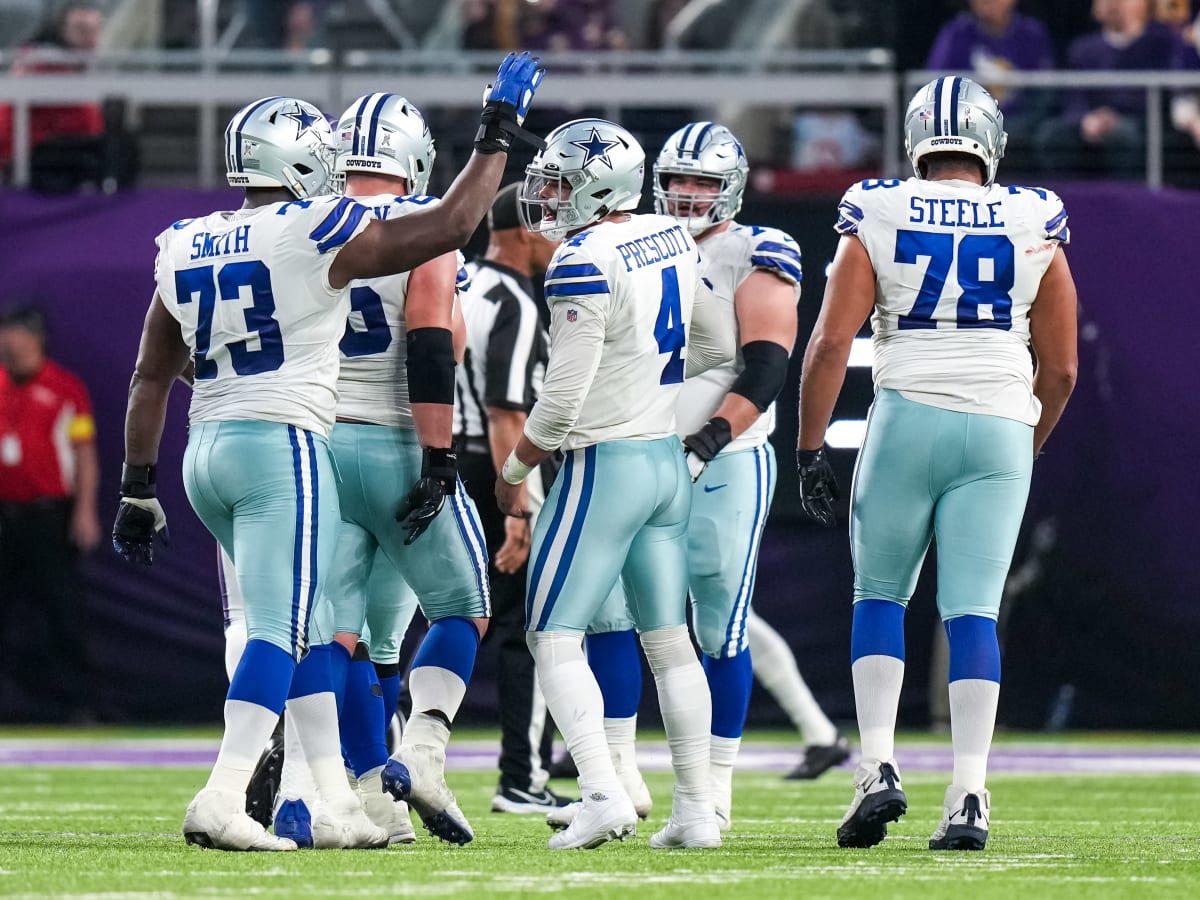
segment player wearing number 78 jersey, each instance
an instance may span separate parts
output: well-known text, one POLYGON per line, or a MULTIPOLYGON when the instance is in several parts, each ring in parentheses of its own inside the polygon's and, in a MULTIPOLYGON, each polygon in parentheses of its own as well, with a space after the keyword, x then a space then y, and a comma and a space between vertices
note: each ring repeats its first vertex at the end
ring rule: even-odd
POLYGON ((539 398, 497 482, 497 500, 505 513, 520 513, 518 484, 547 454, 561 447, 566 460, 539 514, 532 542, 526 612, 528 639, 548 707, 578 767, 583 806, 569 828, 549 840, 553 850, 592 846, 633 833, 638 816, 612 764, 604 732, 602 698, 583 654, 582 636, 619 578, 623 582, 634 621, 656 680, 676 778, 672 818, 651 840, 651 847, 714 847, 720 844, 708 772, 711 707, 705 680, 684 623, 687 592, 686 530, 691 504, 691 480, 675 430, 675 405, 686 371, 732 360, 735 336, 715 313, 716 297, 701 284, 697 246, 685 228, 672 217, 634 214, 643 187, 644 151, 626 130, 606 120, 582 119, 560 126, 547 137, 547 148, 528 166, 521 197, 527 227, 555 238, 564 238, 547 271, 545 292, 551 313, 549 364, 539 398))
POLYGON ((906 147, 917 178, 864 182, 845 192, 836 227, 842 235, 819 316, 804 359, 798 458, 803 507, 812 518, 832 526, 836 486, 821 444, 845 371, 851 341, 869 314, 873 333, 876 394, 855 473, 850 526, 855 574, 851 653, 862 758, 855 776, 856 795, 837 832, 840 846, 865 847, 878 843, 907 806, 894 756, 894 729, 904 667, 903 617, 931 538, 938 544, 938 607, 948 635, 954 772, 930 849, 982 849, 986 843, 990 800, 984 782, 998 699, 1000 664, 995 621, 1025 506, 1034 458, 1065 408, 1076 374, 1076 290, 1061 246, 1068 241, 1067 216, 1059 197, 1044 189, 1000 186, 993 181, 1006 142, 1002 116, 991 94, 967 78, 945 76, 919 89, 905 118, 906 147))

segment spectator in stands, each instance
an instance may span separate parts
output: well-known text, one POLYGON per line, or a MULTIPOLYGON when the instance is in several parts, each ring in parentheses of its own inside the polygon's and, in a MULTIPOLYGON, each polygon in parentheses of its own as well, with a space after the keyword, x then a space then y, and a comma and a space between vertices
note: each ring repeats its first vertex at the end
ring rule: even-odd
MULTIPOLYGON (((87 184, 108 192, 133 181, 137 165, 136 145, 123 126, 124 105, 116 100, 102 103, 75 103, 32 106, 29 114, 30 164, 31 186, 36 190, 53 193, 69 192, 87 184)), ((73 0, 60 9, 52 24, 17 54, 11 71, 15 74, 83 72, 86 68, 89 56, 96 50, 105 21, 102 9, 90 0, 73 0)), ((0 105, 0 169, 10 168, 15 154, 13 108, 0 105)))
MULTIPOLYGON (((11 70, 13 74, 81 71, 84 65, 82 56, 95 50, 104 22, 103 13, 99 7, 85 0, 77 0, 66 5, 16 56, 11 70)), ((30 113, 30 144, 35 148, 47 141, 64 136, 94 138, 104 132, 104 117, 99 103, 31 107, 30 113)), ((0 105, 0 165, 9 166, 13 157, 13 134, 12 107, 0 105)))
POLYGON ((0 598, 0 625, 9 627, 9 649, 0 650, 0 660, 11 679, 22 684, 29 700, 37 704, 33 717, 46 720, 73 718, 86 706, 86 655, 81 593, 77 575, 78 553, 93 550, 102 539, 97 513, 98 467, 91 404, 84 383, 46 356, 46 320, 39 308, 25 303, 0 311, 0 598))
MULTIPOLYGON (((1142 88, 1103 87, 1074 89, 1068 92, 1062 113, 1039 128, 1036 141, 1043 163, 1050 173, 1105 173, 1123 177, 1137 177, 1144 166, 1146 91, 1142 88)), ((1094 0, 1092 12, 1101 29, 1073 40, 1067 52, 1067 68, 1074 70, 1101 70, 1118 71, 1167 70, 1179 54, 1179 38, 1169 25, 1150 20, 1150 0, 1094 0)))
POLYGON ((988 82, 990 76, 1012 70, 1032 71, 1053 69, 1055 61, 1052 42, 1046 27, 1040 20, 1017 12, 1017 0, 969 0, 969 8, 944 25, 938 33, 926 62, 926 69, 972 74, 987 88, 1001 106, 1009 136, 1005 161, 1006 169, 1023 168, 1034 131, 1049 113, 1047 97, 1044 91, 1016 89, 988 82))
MULTIPOLYGON (((543 0, 534 4, 522 2, 517 15, 518 42, 521 47, 530 50, 600 50, 623 49, 628 45, 626 36, 616 23, 612 0, 543 0)), ((496 0, 497 16, 504 14, 506 5, 515 4, 518 0, 496 0)))

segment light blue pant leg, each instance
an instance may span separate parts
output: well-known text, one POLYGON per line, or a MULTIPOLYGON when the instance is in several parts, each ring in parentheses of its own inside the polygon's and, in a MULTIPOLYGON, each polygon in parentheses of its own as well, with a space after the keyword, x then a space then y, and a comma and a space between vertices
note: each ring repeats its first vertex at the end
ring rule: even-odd
POLYGON ((421 450, 414 430, 405 428, 339 423, 333 429, 332 444, 339 471, 343 518, 372 534, 389 560, 418 596, 422 611, 431 621, 450 616, 481 617, 490 616, 490 588, 487 576, 487 551, 476 508, 460 482, 456 494, 446 499, 445 505, 428 529, 412 545, 404 545, 406 534, 394 517, 397 507, 420 475, 421 450))
POLYGON ((373 536, 359 526, 343 519, 339 522, 337 547, 334 562, 326 581, 324 595, 330 600, 334 615, 333 623, 336 633, 362 634, 367 618, 369 599, 367 587, 375 562, 378 546, 373 536))
POLYGON ((244 597, 248 640, 266 640, 298 658, 307 646, 309 621, 333 556, 340 513, 331 457, 325 438, 294 427, 275 423, 235 421, 193 424, 184 458, 184 485, 197 515, 226 549, 233 560, 244 597))
POLYGON ((398 663, 403 639, 418 607, 417 595, 381 551, 376 556, 367 587, 368 601, 365 638, 370 648, 372 661, 378 663, 398 663))
POLYGON ((939 540, 939 608, 944 619, 966 614, 995 616, 1027 497, 1032 461, 1032 428, 1012 419, 944 410, 907 400, 895 391, 881 390, 872 406, 865 441, 856 467, 851 512, 851 536, 855 570, 855 599, 873 598, 905 603, 911 598, 925 553, 936 529, 939 540))
POLYGON ((702 652, 711 657, 734 657, 748 646, 746 624, 755 582, 759 546, 773 496, 776 478, 775 456, 770 444, 715 457, 693 487, 691 516, 688 527, 688 559, 694 630, 702 652))
POLYGON ((619 577, 615 584, 587 629, 587 634, 603 634, 634 629, 634 621, 628 607, 625 589, 622 581, 619 577))
POLYGON ((527 629, 584 631, 595 618, 619 578, 623 577, 631 615, 640 632, 684 623, 686 616, 686 562, 685 529, 691 501, 690 482, 677 438, 666 438, 653 441, 613 441, 570 452, 538 517, 533 538, 527 602, 527 629))

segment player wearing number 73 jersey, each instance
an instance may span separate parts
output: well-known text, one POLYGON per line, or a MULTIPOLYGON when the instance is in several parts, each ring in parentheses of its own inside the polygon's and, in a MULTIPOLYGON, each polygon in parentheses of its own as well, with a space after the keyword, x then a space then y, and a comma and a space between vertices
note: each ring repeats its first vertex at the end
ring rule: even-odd
POLYGON ((876 394, 854 477, 851 522, 855 583, 851 646, 853 679, 862 746, 854 799, 837 832, 840 846, 865 847, 878 843, 907 806, 894 756, 894 729, 904 667, 903 617, 931 538, 938 542, 938 608, 949 638, 951 711, 954 772, 930 849, 982 849, 986 843, 990 800, 984 781, 999 692, 1000 659, 995 627, 1000 601, 1025 506, 1034 458, 1058 420, 1074 385, 1076 365, 1076 292, 1061 245, 1068 241, 1067 216, 1059 199, 1049 191, 993 183, 1006 138, 1001 113, 987 91, 964 77, 945 77, 926 84, 911 100, 905 121, 906 147, 918 178, 867 182, 849 189, 840 205, 836 229, 843 235, 832 267, 821 312, 806 352, 802 380, 798 459, 805 512, 831 526, 836 487, 821 444, 842 381, 851 342, 869 313, 873 332, 876 394))
POLYGON ((548 147, 527 167, 521 200, 527 228, 565 239, 547 269, 545 291, 551 314, 549 363, 539 398, 497 483, 497 497, 505 513, 520 513, 518 484, 549 453, 562 447, 566 461, 543 505, 533 534, 526 612, 528 639, 547 704, 579 769, 583 806, 568 829, 550 839, 551 849, 590 847, 633 832, 638 816, 613 766, 604 733, 602 699, 583 655, 582 636, 619 578, 624 583, 631 613, 656 680, 676 778, 672 819, 651 841, 651 847, 720 846, 708 771, 711 710, 705 679, 684 624, 687 588, 686 531, 691 503, 691 480, 675 430, 674 410, 686 371, 734 358, 734 335, 715 314, 716 297, 702 285, 697 247, 685 228, 672 217, 634 214, 643 186, 644 152, 627 130, 604 120, 584 119, 562 125, 547 136, 548 147))

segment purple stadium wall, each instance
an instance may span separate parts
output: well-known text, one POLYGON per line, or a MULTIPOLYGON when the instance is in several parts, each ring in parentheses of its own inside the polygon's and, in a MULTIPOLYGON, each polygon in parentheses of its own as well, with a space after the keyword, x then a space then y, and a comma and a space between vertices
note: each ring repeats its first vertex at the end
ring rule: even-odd
MULTIPOLYGON (((1200 403, 1192 334, 1200 260, 1188 242, 1200 240, 1200 194, 1146 191, 1135 186, 1063 186, 1073 238, 1069 253, 1083 309, 1080 384, 1058 432, 1037 464, 1027 524, 1052 521, 1057 540, 1038 556, 1034 585, 1014 600, 1006 627, 1004 718, 1013 724, 1039 726, 1060 685, 1075 685, 1074 725, 1193 728, 1200 714, 1193 676, 1200 636, 1200 580, 1195 563, 1200 512, 1200 403)), ((0 194, 0 305, 31 297, 42 303, 51 317, 51 355, 86 378, 94 397, 103 471, 101 517, 109 523, 116 508, 125 400, 143 316, 153 288, 154 234, 173 221, 238 203, 232 192, 147 191, 107 196, 44 197, 17 193, 0 194)), ((215 545, 187 504, 178 473, 186 435, 187 390, 180 385, 173 395, 160 458, 160 492, 174 539, 153 569, 134 569, 104 548, 86 561, 88 623, 94 666, 93 701, 105 717, 121 720, 216 721, 224 688, 220 610, 215 575, 215 545)), ((790 462, 795 430, 795 383, 781 401, 779 490, 763 549, 755 603, 795 646, 806 677, 835 718, 852 719, 848 656, 850 562, 845 533, 825 533, 798 520, 790 462)), ((801 241, 807 265, 801 339, 814 320, 835 238, 830 228, 835 200, 748 203, 741 220, 788 227, 801 241)), ((925 579, 910 613, 910 683, 905 690, 904 717, 917 724, 925 714, 923 657, 934 627, 930 589, 925 579)), ((495 698, 486 654, 464 712, 475 721, 488 721, 495 698)), ((758 697, 751 717, 758 722, 780 721, 778 711, 758 697)), ((11 621, 20 612, 0 599, 0 612, 11 621)), ((1023 538, 1017 564, 1029 560, 1029 541, 1023 538)), ((848 487, 849 457, 837 461, 848 487)), ((0 707, 0 719, 20 711, 0 707)))

